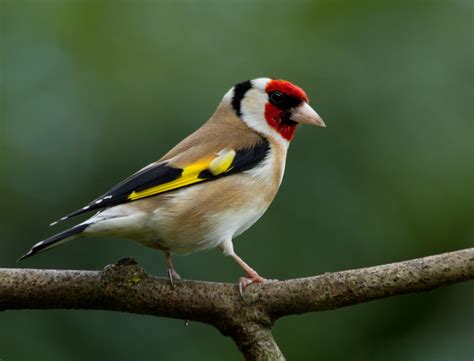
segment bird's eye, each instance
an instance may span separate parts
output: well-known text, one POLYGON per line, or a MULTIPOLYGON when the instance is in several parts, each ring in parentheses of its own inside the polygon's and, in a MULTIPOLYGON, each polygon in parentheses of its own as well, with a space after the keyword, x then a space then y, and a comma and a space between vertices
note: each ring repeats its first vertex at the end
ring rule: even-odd
POLYGON ((271 93, 270 94, 270 99, 273 104, 280 104, 282 103, 284 99, 284 94, 279 91, 275 91, 271 93))

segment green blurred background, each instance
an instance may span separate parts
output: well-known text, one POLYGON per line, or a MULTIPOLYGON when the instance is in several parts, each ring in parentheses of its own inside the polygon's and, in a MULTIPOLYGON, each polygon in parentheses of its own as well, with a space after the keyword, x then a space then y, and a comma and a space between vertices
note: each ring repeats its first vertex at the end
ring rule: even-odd
MULTIPOLYGON (((51 221, 87 203, 127 175, 157 158, 208 118, 225 92, 236 82, 262 76, 279 77, 295 82, 307 91, 314 107, 327 122, 327 129, 299 128, 289 153, 285 178, 278 196, 265 216, 236 242, 236 251, 265 277, 287 279, 414 258, 473 246, 474 235, 473 60, 473 1, 169 1, 0 1, 1 102, 0 267, 98 269, 125 256, 132 256, 152 274, 165 276, 165 264, 162 254, 121 239, 89 239, 69 244, 18 264, 14 261, 33 244, 56 231, 47 227, 51 221)), ((330 312, 292 316, 277 322, 274 335, 289 360, 470 360, 474 355, 474 284, 465 283, 423 294, 398 297, 330 312)), ((232 343, 212 328, 195 322, 185 328, 184 321, 107 312, 63 311, 11 311, 0 314, 0 358, 4 360, 238 360, 242 357, 232 343)), ((177 269, 184 278, 235 282, 242 273, 235 263, 215 251, 176 258, 177 269)))

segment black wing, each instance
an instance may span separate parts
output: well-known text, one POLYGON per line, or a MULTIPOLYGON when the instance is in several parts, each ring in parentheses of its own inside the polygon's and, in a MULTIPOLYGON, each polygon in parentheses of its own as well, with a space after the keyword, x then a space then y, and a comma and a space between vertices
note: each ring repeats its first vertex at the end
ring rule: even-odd
POLYGON ((59 222, 81 214, 140 199, 171 191, 191 185, 200 182, 209 181, 236 173, 252 169, 264 160, 270 149, 269 141, 263 140, 253 147, 233 151, 233 157, 229 164, 224 164, 224 169, 217 172, 212 168, 212 161, 215 159, 219 160, 219 155, 206 161, 192 164, 182 168, 173 167, 167 162, 151 165, 130 176, 107 192, 90 203, 86 206, 63 217, 50 225, 54 225, 59 222))

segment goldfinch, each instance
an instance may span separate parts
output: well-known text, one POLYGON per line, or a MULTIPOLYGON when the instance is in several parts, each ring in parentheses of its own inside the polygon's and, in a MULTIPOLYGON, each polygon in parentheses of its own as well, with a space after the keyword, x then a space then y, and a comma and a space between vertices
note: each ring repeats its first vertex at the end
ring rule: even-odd
POLYGON ((75 239, 93 236, 106 236, 123 237, 164 252, 167 261, 169 281, 179 277, 172 263, 171 254, 184 254, 219 247, 225 255, 232 257, 245 270, 246 276, 241 278, 239 284, 241 290, 251 283, 260 283, 266 281, 234 252, 233 239, 251 227, 265 212, 274 198, 282 181, 288 147, 298 124, 307 124, 325 127, 325 123, 309 105, 308 97, 302 89, 288 81, 265 78, 260 78, 238 83, 226 93, 211 118, 196 131, 183 140, 157 161, 141 169, 86 206, 62 218, 51 225, 88 212, 98 212, 82 223, 35 244, 20 260, 34 255, 75 239))

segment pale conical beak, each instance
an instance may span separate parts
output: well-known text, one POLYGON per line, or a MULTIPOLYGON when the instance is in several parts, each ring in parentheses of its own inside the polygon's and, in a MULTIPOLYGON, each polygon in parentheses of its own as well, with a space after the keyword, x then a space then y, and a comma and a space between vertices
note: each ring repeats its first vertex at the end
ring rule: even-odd
POLYGON ((323 127, 327 127, 326 126, 323 120, 309 104, 305 102, 295 108, 292 112, 290 119, 298 123, 303 124, 314 125, 323 127))

